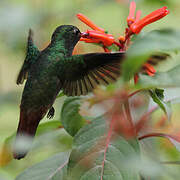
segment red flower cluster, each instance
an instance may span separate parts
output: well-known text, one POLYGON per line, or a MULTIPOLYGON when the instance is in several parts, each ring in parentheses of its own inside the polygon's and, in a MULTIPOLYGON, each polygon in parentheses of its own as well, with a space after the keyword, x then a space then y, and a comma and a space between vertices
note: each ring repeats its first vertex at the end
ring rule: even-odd
MULTIPOLYGON (((129 14, 127 18, 127 22, 128 28, 126 28, 125 32, 125 36, 121 36, 118 38, 119 42, 117 42, 112 34, 109 34, 103 29, 94 24, 92 21, 82 14, 77 14, 77 16, 80 20, 94 30, 88 30, 84 33, 81 34, 83 34, 80 40, 81 41, 83 41, 87 43, 94 43, 101 44, 104 49, 105 52, 110 52, 109 48, 108 47, 113 45, 114 44, 119 47, 119 51, 126 51, 129 45, 131 38, 131 36, 135 34, 139 34, 141 31, 145 26, 158 20, 169 14, 169 10, 167 10, 167 7, 163 7, 159 9, 154 11, 148 15, 141 19, 140 20, 141 15, 141 11, 139 9, 135 14, 136 9, 136 5, 135 1, 130 2, 129 14)), ((145 63, 143 67, 144 71, 150 76, 153 76, 156 72, 153 66, 147 63, 145 63)), ((135 78, 135 84, 138 80, 138 76, 136 73, 135 78)))
POLYGON ((134 5, 134 1, 131 3, 133 7, 132 10, 130 8, 130 12, 127 20, 128 24, 129 25, 132 32, 136 34, 140 33, 140 32, 145 26, 154 22, 162 18, 168 14, 169 14, 169 10, 167 10, 167 7, 163 7, 153 12, 141 19, 140 20, 141 11, 137 11, 136 18, 137 19, 133 19, 133 18, 132 14, 133 15, 135 7, 134 5), (132 19, 130 19, 131 17, 132 19))
POLYGON ((77 13, 77 16, 80 20, 94 30, 87 30, 87 31, 85 34, 84 32, 80 40, 81 41, 83 41, 87 43, 93 43, 102 44, 105 51, 106 52, 110 52, 107 47, 113 45, 111 44, 115 44, 119 46, 121 45, 117 42, 115 42, 115 37, 114 39, 113 35, 105 33, 105 30, 101 28, 96 25, 90 20, 85 16, 84 15, 79 13, 78 15, 77 13))
MULTIPOLYGON (((152 65, 148 63, 145 63, 143 66, 144 71, 150 76, 155 76, 153 75, 157 72, 156 71, 152 65)), ((137 83, 139 78, 138 74, 135 74, 134 79, 135 85, 137 83)))

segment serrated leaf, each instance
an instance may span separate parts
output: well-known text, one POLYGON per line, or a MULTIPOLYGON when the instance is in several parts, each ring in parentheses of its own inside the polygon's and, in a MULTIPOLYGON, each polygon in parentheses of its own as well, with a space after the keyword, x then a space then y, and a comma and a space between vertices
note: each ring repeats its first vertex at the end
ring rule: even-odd
POLYGON ((17 176, 15 180, 63 180, 64 177, 66 173, 67 165, 66 167, 68 160, 69 156, 69 152, 64 152, 66 153, 61 153, 57 154, 52 157, 33 166, 27 169, 19 175, 17 176))
POLYGON ((171 103, 169 102, 165 102, 164 99, 164 90, 160 89, 157 89, 157 88, 153 90, 149 90, 149 92, 154 102, 159 105, 159 106, 164 112, 167 116, 168 120, 170 120, 172 115, 171 103))
POLYGON ((86 125, 75 135, 74 140, 74 147, 72 152, 70 156, 68 167, 68 180, 111 180, 140 180, 138 172, 132 169, 128 169, 128 165, 125 162, 133 157, 139 158, 139 145, 136 139, 131 140, 128 141, 123 138, 117 134, 113 133, 113 137, 107 145, 107 136, 109 136, 107 122, 102 116, 93 120, 91 124, 86 125))
POLYGON ((127 58, 123 65, 123 77, 125 80, 129 80, 140 68, 143 64, 148 58, 151 55, 155 53, 163 52, 167 52, 180 50, 180 41, 177 40, 180 39, 180 32, 170 29, 165 29, 161 30, 152 31, 142 36, 138 36, 127 52, 127 58))
POLYGON ((85 123, 85 121, 84 119, 79 113, 81 102, 81 98, 79 97, 67 97, 65 101, 62 108, 61 113, 61 121, 65 130, 72 136, 74 136, 85 123))
POLYGON ((166 72, 158 72, 152 77, 145 75, 140 74, 139 77, 139 83, 142 87, 146 88, 153 87, 163 88, 170 87, 180 87, 180 65, 177 66, 166 72))

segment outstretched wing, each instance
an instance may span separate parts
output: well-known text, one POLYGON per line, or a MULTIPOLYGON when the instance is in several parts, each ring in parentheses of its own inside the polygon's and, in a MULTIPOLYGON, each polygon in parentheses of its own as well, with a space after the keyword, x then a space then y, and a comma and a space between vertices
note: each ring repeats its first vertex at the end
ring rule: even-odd
POLYGON ((28 74, 28 72, 31 66, 36 60, 38 56, 40 53, 40 52, 36 46, 34 45, 33 40, 33 33, 31 29, 30 28, 29 33, 27 45, 27 52, 26 57, 19 73, 17 79, 16 83, 18 84, 18 85, 23 83, 26 78, 27 80, 28 74))
POLYGON ((120 52, 116 53, 92 53, 81 55, 75 55, 67 59, 65 65, 65 73, 63 77, 65 77, 65 80, 63 84, 63 89, 65 94, 69 96, 85 95, 86 94, 94 89, 97 85, 102 84, 108 84, 116 80, 119 76, 121 72, 120 64, 121 64, 124 58, 125 53, 123 52, 120 52))
MULTIPOLYGON (((85 95, 89 92, 93 90, 97 85, 102 84, 108 84, 114 81, 120 76, 121 72, 121 65, 122 63, 125 59, 125 52, 118 52, 114 53, 93 53, 81 55, 75 55, 66 59, 65 66, 64 64, 65 73, 63 77, 64 77, 63 90, 66 95, 71 96, 85 95)), ((160 53, 162 54, 156 54, 151 56, 147 61, 149 64, 156 65, 160 62, 166 60, 169 55, 164 53, 160 53)))

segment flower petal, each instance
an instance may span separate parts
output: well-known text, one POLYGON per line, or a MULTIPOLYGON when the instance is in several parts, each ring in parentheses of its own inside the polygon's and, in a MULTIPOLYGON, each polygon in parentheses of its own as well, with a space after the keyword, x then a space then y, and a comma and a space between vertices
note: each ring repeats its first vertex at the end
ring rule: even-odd
POLYGON ((89 19, 84 15, 80 13, 78 13, 77 16, 79 20, 80 20, 87 25, 93 29, 100 32, 104 33, 105 31, 105 30, 101 28, 96 25, 89 19))
POLYGON ((135 21, 135 15, 136 5, 135 1, 133 1, 130 3, 129 14, 127 18, 127 22, 129 26, 131 24, 135 21))
POLYGON ((156 71, 152 65, 148 63, 145 63, 143 67, 149 76, 153 76, 156 72, 156 71))
POLYGON ((86 38, 82 38, 79 40, 84 41, 90 43, 90 42, 94 43, 92 42, 97 43, 103 43, 103 45, 107 46, 111 46, 115 41, 114 37, 110 34, 106 34, 98 31, 91 30, 87 30, 87 32, 88 36, 86 38))
POLYGON ((136 14, 136 17, 135 22, 138 22, 140 20, 141 14, 141 10, 138 10, 136 14))
POLYGON ((130 27, 131 31, 136 34, 138 34, 145 26, 158 20, 162 18, 168 14, 169 14, 169 10, 167 10, 167 7, 163 7, 151 13, 140 20, 133 23, 130 27))

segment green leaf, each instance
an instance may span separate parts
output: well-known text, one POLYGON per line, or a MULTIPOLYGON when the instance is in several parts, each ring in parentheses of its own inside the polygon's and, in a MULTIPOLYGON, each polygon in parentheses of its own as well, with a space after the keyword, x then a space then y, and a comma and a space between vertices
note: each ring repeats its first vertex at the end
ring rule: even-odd
POLYGON ((127 81, 131 79, 135 73, 139 71, 140 68, 148 58, 149 58, 150 54, 144 54, 144 55, 127 56, 127 58, 125 62, 124 62, 122 66, 123 76, 124 80, 127 81))
POLYGON ((113 137, 109 138, 109 132, 107 126, 108 122, 102 117, 97 117, 99 118, 94 119, 91 124, 86 125, 75 135, 74 140, 74 147, 72 152, 70 156, 68 167, 68 180, 101 180, 99 179, 108 180, 140 180, 139 175, 137 171, 132 168, 128 168, 129 164, 128 163, 131 158, 139 158, 139 145, 137 140, 133 139, 128 141, 124 139, 124 138, 113 132, 113 137))
POLYGON ((63 125, 65 130, 72 136, 74 136, 79 130, 86 123, 84 119, 79 113, 81 102, 81 98, 79 97, 67 97, 65 101, 62 108, 61 113, 61 119, 62 125, 63 125))
POLYGON ((19 175, 17 176, 15 180, 62 180, 66 173, 68 160, 69 156, 69 152, 64 152, 66 153, 61 153, 57 154, 52 157, 33 166, 27 169, 19 175))
POLYGON ((152 77, 145 75, 140 74, 139 76, 139 80, 138 84, 145 88, 155 87, 159 88, 176 87, 180 87, 180 65, 177 66, 166 72, 158 72, 153 76, 152 77))
POLYGON ((71 136, 63 129, 56 129, 58 130, 50 131, 52 132, 42 134, 42 135, 35 138, 32 148, 32 150, 42 149, 48 147, 52 146, 54 147, 53 149, 57 148, 57 151, 59 146, 62 152, 63 151, 68 150, 72 148, 72 140, 73 140, 71 136))
POLYGON ((167 116, 170 121, 172 115, 172 111, 170 102, 165 102, 164 99, 164 91, 163 89, 159 89, 155 88, 157 89, 149 90, 149 92, 154 102, 159 105, 159 106, 164 112, 167 116))
POLYGON ((123 76, 124 80, 129 80, 140 68, 148 58, 151 55, 155 53, 164 52, 176 51, 180 49, 180 41, 177 39, 180 39, 180 32, 178 31, 173 30, 169 29, 163 29, 165 30, 160 30, 152 31, 142 36, 137 37, 136 39, 127 52, 127 58, 123 65, 123 76))
POLYGON ((8 170, 3 170, 1 167, 0 172, 0 180, 12 180, 12 178, 9 172, 6 171, 8 170))
POLYGON ((41 123, 38 128, 37 131, 36 136, 37 136, 46 132, 49 132, 57 129, 61 127, 62 127, 61 122, 57 121, 49 121, 47 122, 41 123))

